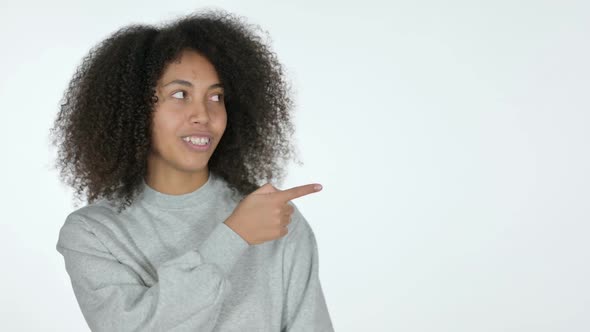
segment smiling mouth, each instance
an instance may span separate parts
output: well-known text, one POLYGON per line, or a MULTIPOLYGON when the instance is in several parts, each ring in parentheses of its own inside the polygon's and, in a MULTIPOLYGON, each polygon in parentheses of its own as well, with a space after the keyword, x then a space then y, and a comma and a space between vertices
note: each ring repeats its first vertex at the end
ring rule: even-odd
POLYGON ((184 141, 190 144, 201 146, 209 145, 211 142, 211 138, 209 137, 184 137, 183 140, 184 141))
POLYGON ((209 149, 211 145, 211 138, 201 140, 197 141, 193 140, 189 140, 183 139, 183 144, 193 151, 205 151, 209 149))

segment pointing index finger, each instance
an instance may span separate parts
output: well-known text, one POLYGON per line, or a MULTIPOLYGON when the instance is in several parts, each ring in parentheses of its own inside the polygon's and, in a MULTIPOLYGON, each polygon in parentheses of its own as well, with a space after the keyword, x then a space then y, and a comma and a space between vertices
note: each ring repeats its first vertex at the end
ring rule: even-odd
POLYGON ((285 190, 278 192, 272 193, 285 202, 297 198, 316 192, 322 189, 322 186, 319 184, 308 184, 306 185, 298 186, 285 190))

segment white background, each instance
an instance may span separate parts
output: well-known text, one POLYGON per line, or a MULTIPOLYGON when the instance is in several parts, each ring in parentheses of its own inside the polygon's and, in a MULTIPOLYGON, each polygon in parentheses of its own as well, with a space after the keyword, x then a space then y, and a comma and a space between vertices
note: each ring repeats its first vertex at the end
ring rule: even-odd
POLYGON ((242 15, 269 32, 273 46, 295 90, 296 143, 304 166, 290 164, 288 177, 280 189, 318 181, 325 186, 322 192, 294 200, 312 227, 319 244, 321 281, 336 331, 590 331, 590 162, 588 145, 590 138, 590 6, 587 1, 357 1, 208 1, 106 1, 2 1, 0 12, 1 183, 0 331, 84 331, 88 329, 78 308, 62 258, 55 249, 59 229, 73 208, 72 190, 59 182, 56 171, 51 168, 55 155, 47 137, 62 94, 80 60, 91 47, 116 30, 131 23, 153 24, 211 5, 242 15))

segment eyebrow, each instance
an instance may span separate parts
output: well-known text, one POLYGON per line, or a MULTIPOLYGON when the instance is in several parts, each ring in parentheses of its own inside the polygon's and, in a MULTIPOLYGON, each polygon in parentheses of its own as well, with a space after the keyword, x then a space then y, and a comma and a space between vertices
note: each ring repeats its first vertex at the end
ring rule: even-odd
MULTIPOLYGON (((191 82, 184 80, 176 79, 163 85, 162 87, 165 87, 172 84, 178 84, 183 85, 189 87, 193 87, 193 85, 191 82)), ((223 84, 221 83, 216 83, 209 86, 208 90, 219 87, 220 88, 224 88, 223 84)))

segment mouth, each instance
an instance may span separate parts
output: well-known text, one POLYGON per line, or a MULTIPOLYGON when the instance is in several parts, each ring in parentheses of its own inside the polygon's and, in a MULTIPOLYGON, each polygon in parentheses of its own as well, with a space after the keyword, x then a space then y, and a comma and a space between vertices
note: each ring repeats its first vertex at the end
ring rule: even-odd
POLYGON ((186 146, 193 151, 206 151, 210 148, 212 139, 211 137, 197 137, 194 136, 190 137, 186 137, 182 138, 182 140, 185 146, 186 146))

